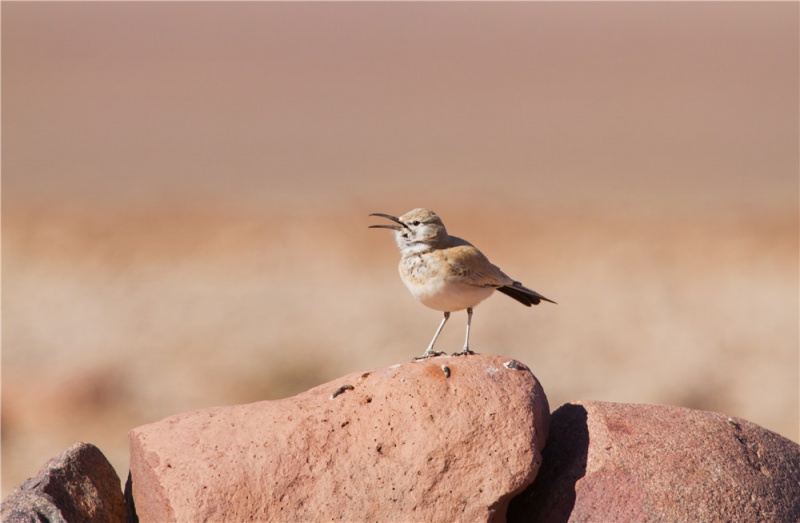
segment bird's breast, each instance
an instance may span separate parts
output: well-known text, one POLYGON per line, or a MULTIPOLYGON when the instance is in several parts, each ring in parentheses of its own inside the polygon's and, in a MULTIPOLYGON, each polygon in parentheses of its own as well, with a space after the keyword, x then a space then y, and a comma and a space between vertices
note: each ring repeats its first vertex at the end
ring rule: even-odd
POLYGON ((452 270, 449 264, 440 251, 434 251, 401 258, 399 268, 401 278, 412 295, 425 306, 440 311, 457 311, 473 307, 491 295, 494 289, 490 287, 479 287, 462 282, 452 270))

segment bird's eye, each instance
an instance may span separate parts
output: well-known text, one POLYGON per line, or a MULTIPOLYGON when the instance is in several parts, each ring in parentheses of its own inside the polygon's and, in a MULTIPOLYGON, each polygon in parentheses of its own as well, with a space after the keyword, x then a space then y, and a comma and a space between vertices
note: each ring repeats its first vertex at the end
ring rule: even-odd
POLYGON ((416 226, 420 225, 421 222, 417 220, 416 220, 412 222, 412 225, 416 226))

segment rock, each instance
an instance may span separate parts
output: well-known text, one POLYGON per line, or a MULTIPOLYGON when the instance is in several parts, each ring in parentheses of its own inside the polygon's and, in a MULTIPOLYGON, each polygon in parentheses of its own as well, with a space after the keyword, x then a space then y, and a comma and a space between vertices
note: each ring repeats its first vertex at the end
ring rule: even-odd
POLYGON ((585 475, 589 440, 586 409, 578 404, 566 404, 553 412, 547 444, 543 450, 542 465, 533 484, 511 501, 507 514, 507 521, 512 523, 531 522, 567 522, 575 504, 576 492, 576 482, 585 475))
POLYGON ((53 522, 127 522, 127 513, 119 478, 110 463, 98 448, 88 443, 77 443, 60 455, 47 462, 36 477, 29 479, 12 491, 3 502, 0 514, 4 523, 53 522))
POLYGON ((719 414, 676 407, 595 402, 580 402, 564 405, 553 413, 550 438, 543 454, 543 465, 535 482, 510 504, 507 520, 537 522, 588 521, 800 521, 800 445, 747 421, 719 414))
POLYGON ((333 520, 360 521, 503 521, 509 500, 532 482, 539 466, 549 420, 548 402, 539 383, 524 364, 504 366, 508 359, 488 354, 463 357, 440 357, 406 363, 366 373, 355 373, 290 398, 186 413, 134 429, 130 434, 132 494, 141 521, 288 521, 333 520))

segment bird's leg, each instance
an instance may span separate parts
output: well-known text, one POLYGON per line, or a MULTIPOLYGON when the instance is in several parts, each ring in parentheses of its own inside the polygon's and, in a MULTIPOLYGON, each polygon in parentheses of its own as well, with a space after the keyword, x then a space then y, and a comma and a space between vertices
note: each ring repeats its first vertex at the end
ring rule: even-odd
POLYGON ((438 356, 444 354, 443 352, 438 352, 433 350, 434 345, 445 324, 449 318, 451 312, 444 312, 444 317, 435 334, 428 347, 422 356, 414 359, 421 359, 438 356))
POLYGON ((467 308, 468 318, 467 317, 466 335, 465 344, 463 349, 459 352, 453 354, 454 356, 475 354, 469 347, 469 338, 471 322, 473 311, 472 307, 467 308))

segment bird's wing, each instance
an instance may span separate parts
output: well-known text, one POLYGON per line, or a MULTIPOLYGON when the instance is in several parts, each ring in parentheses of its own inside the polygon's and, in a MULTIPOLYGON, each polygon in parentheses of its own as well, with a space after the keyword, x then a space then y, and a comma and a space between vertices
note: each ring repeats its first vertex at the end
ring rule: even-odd
POLYGON ((475 247, 465 242, 465 244, 454 246, 444 250, 445 258, 451 269, 452 278, 464 284, 480 287, 500 287, 513 284, 514 281, 493 264, 475 247))
POLYGON ((543 301, 557 303, 507 276, 504 272, 494 265, 478 250, 466 242, 462 244, 445 249, 445 257, 450 267, 451 277, 460 283, 480 287, 492 287, 522 303, 527 306, 536 305, 543 301))

